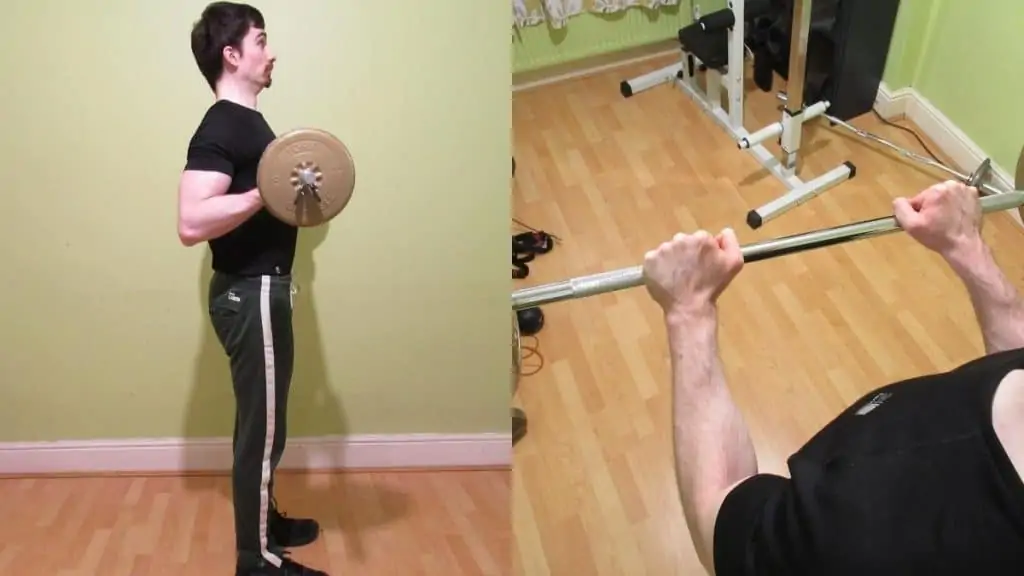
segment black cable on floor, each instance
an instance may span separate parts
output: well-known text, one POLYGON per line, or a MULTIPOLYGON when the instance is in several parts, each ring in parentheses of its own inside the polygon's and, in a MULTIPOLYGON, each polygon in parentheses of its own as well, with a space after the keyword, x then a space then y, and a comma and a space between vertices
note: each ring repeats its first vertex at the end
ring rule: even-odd
POLYGON ((929 147, 918 133, 912 129, 895 123, 887 119, 873 107, 872 111, 884 124, 904 131, 914 136, 929 155, 937 162, 944 164, 946 163, 944 161, 939 159, 936 155, 929 147))

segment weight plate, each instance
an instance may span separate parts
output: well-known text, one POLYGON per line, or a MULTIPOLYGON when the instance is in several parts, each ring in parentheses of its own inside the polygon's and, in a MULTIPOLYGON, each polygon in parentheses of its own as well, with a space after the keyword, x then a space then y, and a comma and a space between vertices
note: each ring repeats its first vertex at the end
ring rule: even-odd
POLYGON ((334 218, 346 207, 352 196, 355 184, 355 168, 354 161, 346 145, 328 132, 316 129, 297 129, 277 137, 264 151, 258 167, 257 184, 267 210, 277 218, 289 224, 300 227, 318 226, 334 218))

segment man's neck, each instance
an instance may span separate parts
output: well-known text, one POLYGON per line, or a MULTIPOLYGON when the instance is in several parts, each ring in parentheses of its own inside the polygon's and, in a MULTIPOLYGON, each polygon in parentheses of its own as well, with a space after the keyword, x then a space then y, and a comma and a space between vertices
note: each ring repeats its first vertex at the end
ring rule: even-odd
POLYGON ((217 86, 215 94, 217 100, 226 100, 254 110, 258 110, 257 101, 257 95, 248 87, 241 86, 235 83, 229 82, 225 82, 217 86))

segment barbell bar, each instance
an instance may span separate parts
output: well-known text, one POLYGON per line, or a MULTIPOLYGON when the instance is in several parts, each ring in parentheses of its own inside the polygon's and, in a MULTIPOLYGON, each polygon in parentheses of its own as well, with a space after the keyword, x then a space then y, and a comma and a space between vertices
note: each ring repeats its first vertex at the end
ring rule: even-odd
MULTIPOLYGON (((987 176, 991 165, 991 160, 986 158, 972 174, 965 174, 942 163, 902 147, 886 139, 862 129, 856 127, 824 111, 828 108, 828 102, 822 102, 809 107, 811 111, 809 120, 820 116, 833 124, 841 127, 863 138, 885 146, 906 158, 927 166, 938 169, 962 182, 975 187, 981 192, 987 195, 1004 193, 1002 191, 981 181, 987 176)), ((788 102, 788 95, 784 92, 777 92, 777 99, 783 102, 788 102)), ((742 140, 739 147, 745 147, 742 140)), ((779 130, 782 123, 778 123, 779 130)))
POLYGON ((844 128, 862 137, 887 147, 904 157, 917 162, 940 170, 962 182, 972 185, 985 195, 1002 194, 1003 191, 981 181, 987 173, 991 160, 987 158, 983 161, 980 169, 971 174, 965 174, 942 163, 899 146, 881 137, 856 127, 838 118, 827 114, 821 115, 831 123, 844 128))
MULTIPOLYGON (((890 216, 752 243, 741 247, 744 263, 762 261, 786 255, 879 236, 902 230, 894 216, 890 216)), ((618 291, 638 287, 644 284, 643 266, 634 266, 516 290, 512 292, 512 309, 516 311, 527 308, 618 291)), ((982 214, 987 214, 1016 208, 1024 215, 1024 191, 1017 190, 980 197, 982 214)))

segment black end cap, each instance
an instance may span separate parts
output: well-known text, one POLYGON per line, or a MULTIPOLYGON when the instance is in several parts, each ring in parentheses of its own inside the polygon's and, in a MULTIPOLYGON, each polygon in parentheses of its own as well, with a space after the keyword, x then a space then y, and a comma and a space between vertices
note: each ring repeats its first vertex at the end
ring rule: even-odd
POLYGON ((627 81, 622 81, 620 84, 620 92, 624 98, 628 98, 634 94, 630 85, 627 81))
POLYGON ((856 166, 850 161, 846 161, 845 160, 844 165, 848 167, 850 171, 849 179, 853 179, 856 176, 857 170, 856 166))
POLYGON ((747 224, 753 229, 757 229, 761 227, 763 223, 763 219, 754 209, 748 212, 746 220, 747 224))

